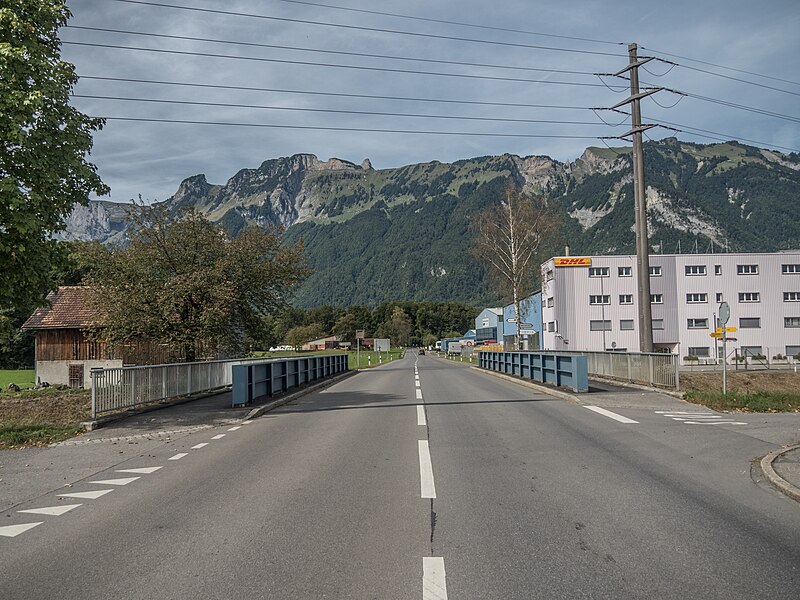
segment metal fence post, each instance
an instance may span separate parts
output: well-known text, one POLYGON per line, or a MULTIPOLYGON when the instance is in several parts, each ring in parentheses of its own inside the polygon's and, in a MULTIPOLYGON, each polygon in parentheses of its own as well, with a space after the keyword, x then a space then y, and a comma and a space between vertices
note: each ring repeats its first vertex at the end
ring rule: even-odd
POLYGON ((679 355, 673 355, 672 359, 674 363, 675 367, 675 387, 676 391, 680 391, 680 387, 679 364, 679 355))
POLYGON ((97 415, 97 400, 96 396, 97 386, 97 373, 95 369, 90 369, 90 377, 92 385, 91 398, 91 410, 92 420, 96 419, 97 415))

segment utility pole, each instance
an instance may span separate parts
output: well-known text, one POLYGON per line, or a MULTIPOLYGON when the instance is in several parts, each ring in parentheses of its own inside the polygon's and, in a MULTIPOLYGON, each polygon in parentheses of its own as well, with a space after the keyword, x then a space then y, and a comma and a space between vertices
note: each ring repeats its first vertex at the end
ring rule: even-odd
POLYGON ((639 91, 638 68, 653 59, 649 58, 638 59, 636 43, 628 44, 629 58, 629 65, 613 75, 617 76, 630 72, 630 97, 610 109, 615 110, 626 104, 631 104, 632 127, 630 131, 619 137, 626 138, 632 135, 633 155, 633 180, 635 207, 635 234, 637 265, 638 295, 638 324, 640 352, 653 352, 652 314, 650 299, 650 271, 643 156, 642 133, 656 125, 642 125, 641 118, 640 99, 657 92, 660 88, 649 89, 644 92, 639 91))

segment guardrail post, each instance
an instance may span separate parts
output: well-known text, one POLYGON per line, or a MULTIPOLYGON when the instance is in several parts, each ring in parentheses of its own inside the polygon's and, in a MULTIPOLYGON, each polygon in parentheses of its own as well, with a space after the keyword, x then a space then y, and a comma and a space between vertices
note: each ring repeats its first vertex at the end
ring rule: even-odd
POLYGON ((130 382, 130 402, 131 406, 135 406, 136 402, 136 393, 135 395, 136 387, 136 371, 132 370, 130 373, 131 377, 130 382))
POLYGON ((680 387, 679 364, 679 355, 674 355, 673 361, 675 366, 675 390, 680 392, 680 387))
POLYGON ((190 362, 187 366, 187 382, 186 395, 190 395, 192 392, 192 366, 190 362))
POLYGON ((649 380, 651 386, 653 386, 654 380, 654 357, 651 355, 647 355, 648 360, 649 380))
POLYGON ((626 355, 627 361, 627 378, 630 383, 632 380, 632 371, 631 360, 631 356, 632 355, 628 354, 626 355))
POLYGON ((92 386, 91 397, 91 410, 92 420, 96 419, 97 415, 97 399, 96 395, 97 391, 97 376, 98 374, 95 368, 90 370, 90 378, 92 386))

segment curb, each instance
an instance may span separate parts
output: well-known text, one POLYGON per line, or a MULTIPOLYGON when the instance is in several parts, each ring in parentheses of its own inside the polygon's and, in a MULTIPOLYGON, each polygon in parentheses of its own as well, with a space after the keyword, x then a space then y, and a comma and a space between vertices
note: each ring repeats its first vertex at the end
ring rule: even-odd
POLYGON ((582 404, 578 396, 569 393, 554 389, 548 386, 529 381, 505 374, 486 370, 476 366, 469 367, 480 373, 506 380, 522 386, 531 388, 540 392, 556 397, 572 401, 578 404, 582 404))
POLYGON ((314 385, 312 385, 267 403, 261 406, 252 409, 243 419, 244 421, 254 419, 269 411, 289 403, 295 399, 330 386, 358 373, 360 371, 356 370, 338 375, 314 385))
POLYGON ((780 491, 796 501, 800 502, 800 489, 783 478, 772 468, 772 463, 779 457, 791 451, 800 449, 800 443, 771 452, 762 458, 760 462, 761 469, 769 482, 780 491))
POLYGON ((656 392, 665 394, 686 402, 684 398, 684 392, 670 390, 663 388, 653 387, 649 386, 616 379, 610 377, 606 377, 595 375, 591 375, 589 379, 602 383, 606 383, 616 385, 623 387, 645 391, 656 392))

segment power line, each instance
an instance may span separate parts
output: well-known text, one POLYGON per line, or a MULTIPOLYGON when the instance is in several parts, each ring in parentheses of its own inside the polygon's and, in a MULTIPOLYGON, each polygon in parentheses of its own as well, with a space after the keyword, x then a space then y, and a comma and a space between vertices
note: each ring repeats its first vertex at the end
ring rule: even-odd
POLYGON ((490 133, 479 132, 446 131, 424 130, 412 130, 392 129, 312 126, 235 122, 204 121, 186 120, 108 116, 95 115, 91 117, 107 120, 180 124, 248 127, 308 130, 377 133, 409 134, 416 135, 426 135, 492 137, 525 138, 585 139, 600 139, 596 136, 588 136, 553 134, 490 133))
MULTIPOLYGON (((167 54, 216 58, 299 65, 371 71, 459 78, 499 81, 534 83, 557 85, 591 87, 604 87, 600 84, 584 82, 571 82, 548 80, 541 80, 507 77, 424 71, 405 69, 397 69, 386 67, 374 67, 358 65, 347 65, 319 62, 244 56, 150 48, 109 44, 67 41, 62 41, 63 44, 90 47, 140 51, 167 54)), ((114 0, 127 2, 133 0, 114 0)))
POLYGON ((422 58, 344 51, 260 43, 176 35, 113 29, 94 27, 67 25, 66 28, 72 29, 110 33, 202 42, 262 48, 286 50, 360 57, 442 64, 501 69, 566 74, 583 75, 594 75, 594 71, 583 71, 520 66, 515 66, 422 58))
POLYGON ((405 113, 340 109, 331 109, 244 104, 198 101, 189 101, 170 99, 138 98, 79 94, 72 94, 74 98, 168 104, 214 107, 277 110, 301 112, 360 115, 365 116, 380 116, 458 120, 495 122, 526 123, 572 125, 598 125, 615 126, 605 122, 587 121, 568 121, 533 119, 465 116, 415 113, 405 113))
POLYGON ((494 26, 483 25, 472 23, 431 18, 372 10, 362 9, 298 0, 276 0, 278 1, 292 4, 326 8, 336 10, 358 13, 392 17, 424 22, 459 26, 504 32, 572 40, 612 45, 623 45, 622 41, 618 42, 581 37, 539 32, 494 26))
POLYGON ((709 139, 716 139, 725 141, 729 141, 733 140, 747 142, 763 147, 771 147, 789 151, 790 152, 798 152, 799 150, 795 148, 783 146, 766 142, 718 132, 677 123, 657 119, 659 123, 673 127, 678 131, 692 135, 696 135, 699 137, 705 137, 709 139), (701 132, 708 135, 703 135, 694 132, 701 132))
POLYGON ((151 2, 143 0, 113 0, 117 2, 205 13, 285 22, 371 32, 383 33, 473 43, 542 50, 594 55, 620 57, 620 53, 593 51, 570 48, 556 47, 470 38, 390 29, 351 25, 273 16, 188 6, 151 2))
POLYGON ((443 98, 429 98, 334 92, 257 87, 188 82, 182 82, 99 76, 89 76, 81 75, 80 80, 110 81, 128 83, 138 83, 196 88, 263 92, 289 94, 351 98, 417 102, 427 103, 459 104, 498 107, 535 108, 573 110, 594 110, 590 107, 525 103, 501 102, 447 99, 443 98))

